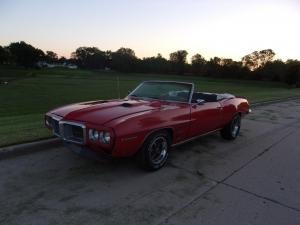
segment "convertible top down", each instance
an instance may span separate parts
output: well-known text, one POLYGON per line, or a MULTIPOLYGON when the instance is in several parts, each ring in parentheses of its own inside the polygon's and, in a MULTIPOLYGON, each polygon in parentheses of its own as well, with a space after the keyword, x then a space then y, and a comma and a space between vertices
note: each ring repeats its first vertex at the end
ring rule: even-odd
POLYGON ((72 148, 78 148, 81 152, 90 151, 116 157, 123 157, 136 156, 140 164, 146 169, 155 170, 159 169, 166 163, 171 146, 177 145, 214 131, 220 130, 222 137, 229 140, 235 139, 239 134, 241 123, 241 118, 250 111, 248 101, 242 97, 236 97, 230 94, 219 94, 194 91, 194 84, 185 82, 165 81, 146 81, 141 84, 124 99, 112 100, 101 100, 79 103, 65 106, 52 110, 45 115, 45 126, 52 130, 55 135, 63 139, 72 148))

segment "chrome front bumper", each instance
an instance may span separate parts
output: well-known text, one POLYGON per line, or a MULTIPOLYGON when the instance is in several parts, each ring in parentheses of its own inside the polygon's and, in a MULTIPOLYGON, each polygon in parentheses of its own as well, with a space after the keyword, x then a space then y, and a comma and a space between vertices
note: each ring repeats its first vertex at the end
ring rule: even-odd
POLYGON ((111 159, 113 157, 109 154, 105 153, 101 151, 94 151, 85 146, 76 144, 75 143, 65 142, 64 141, 64 146, 69 149, 73 152, 77 154, 86 158, 92 159, 95 160, 111 159))

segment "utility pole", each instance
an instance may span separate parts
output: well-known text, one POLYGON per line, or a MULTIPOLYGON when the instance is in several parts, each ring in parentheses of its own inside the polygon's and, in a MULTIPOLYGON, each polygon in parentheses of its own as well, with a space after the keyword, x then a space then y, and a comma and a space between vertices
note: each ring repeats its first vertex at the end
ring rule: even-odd
POLYGON ((119 76, 117 76, 117 87, 118 99, 120 99, 120 83, 119 76))

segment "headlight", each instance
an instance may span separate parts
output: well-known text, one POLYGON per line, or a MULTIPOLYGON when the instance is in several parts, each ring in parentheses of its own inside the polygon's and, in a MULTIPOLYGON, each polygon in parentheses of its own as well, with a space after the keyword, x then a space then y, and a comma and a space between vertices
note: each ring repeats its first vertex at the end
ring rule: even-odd
POLYGON ((100 132, 100 142, 104 144, 109 144, 111 139, 111 136, 109 132, 100 132))
POLYGON ((89 139, 92 141, 98 141, 99 139, 99 132, 97 130, 91 129, 89 131, 89 139))
POLYGON ((47 116, 45 116, 45 124, 50 127, 52 127, 51 121, 51 117, 47 116))

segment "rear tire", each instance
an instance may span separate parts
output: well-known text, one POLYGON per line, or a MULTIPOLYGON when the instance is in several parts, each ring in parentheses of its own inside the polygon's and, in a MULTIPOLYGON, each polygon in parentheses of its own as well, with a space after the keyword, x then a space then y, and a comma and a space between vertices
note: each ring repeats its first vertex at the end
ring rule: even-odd
POLYGON ((230 123, 225 126, 221 131, 221 136, 225 139, 229 140, 233 140, 236 139, 239 134, 241 125, 241 118, 240 114, 238 114, 234 116, 234 117, 230 122, 230 123))
POLYGON ((154 171, 159 169, 163 167, 167 161, 168 157, 168 152, 170 148, 171 139, 169 133, 165 131, 158 131, 147 138, 140 151, 138 152, 137 157, 138 162, 142 168, 143 168, 147 170, 154 171))

